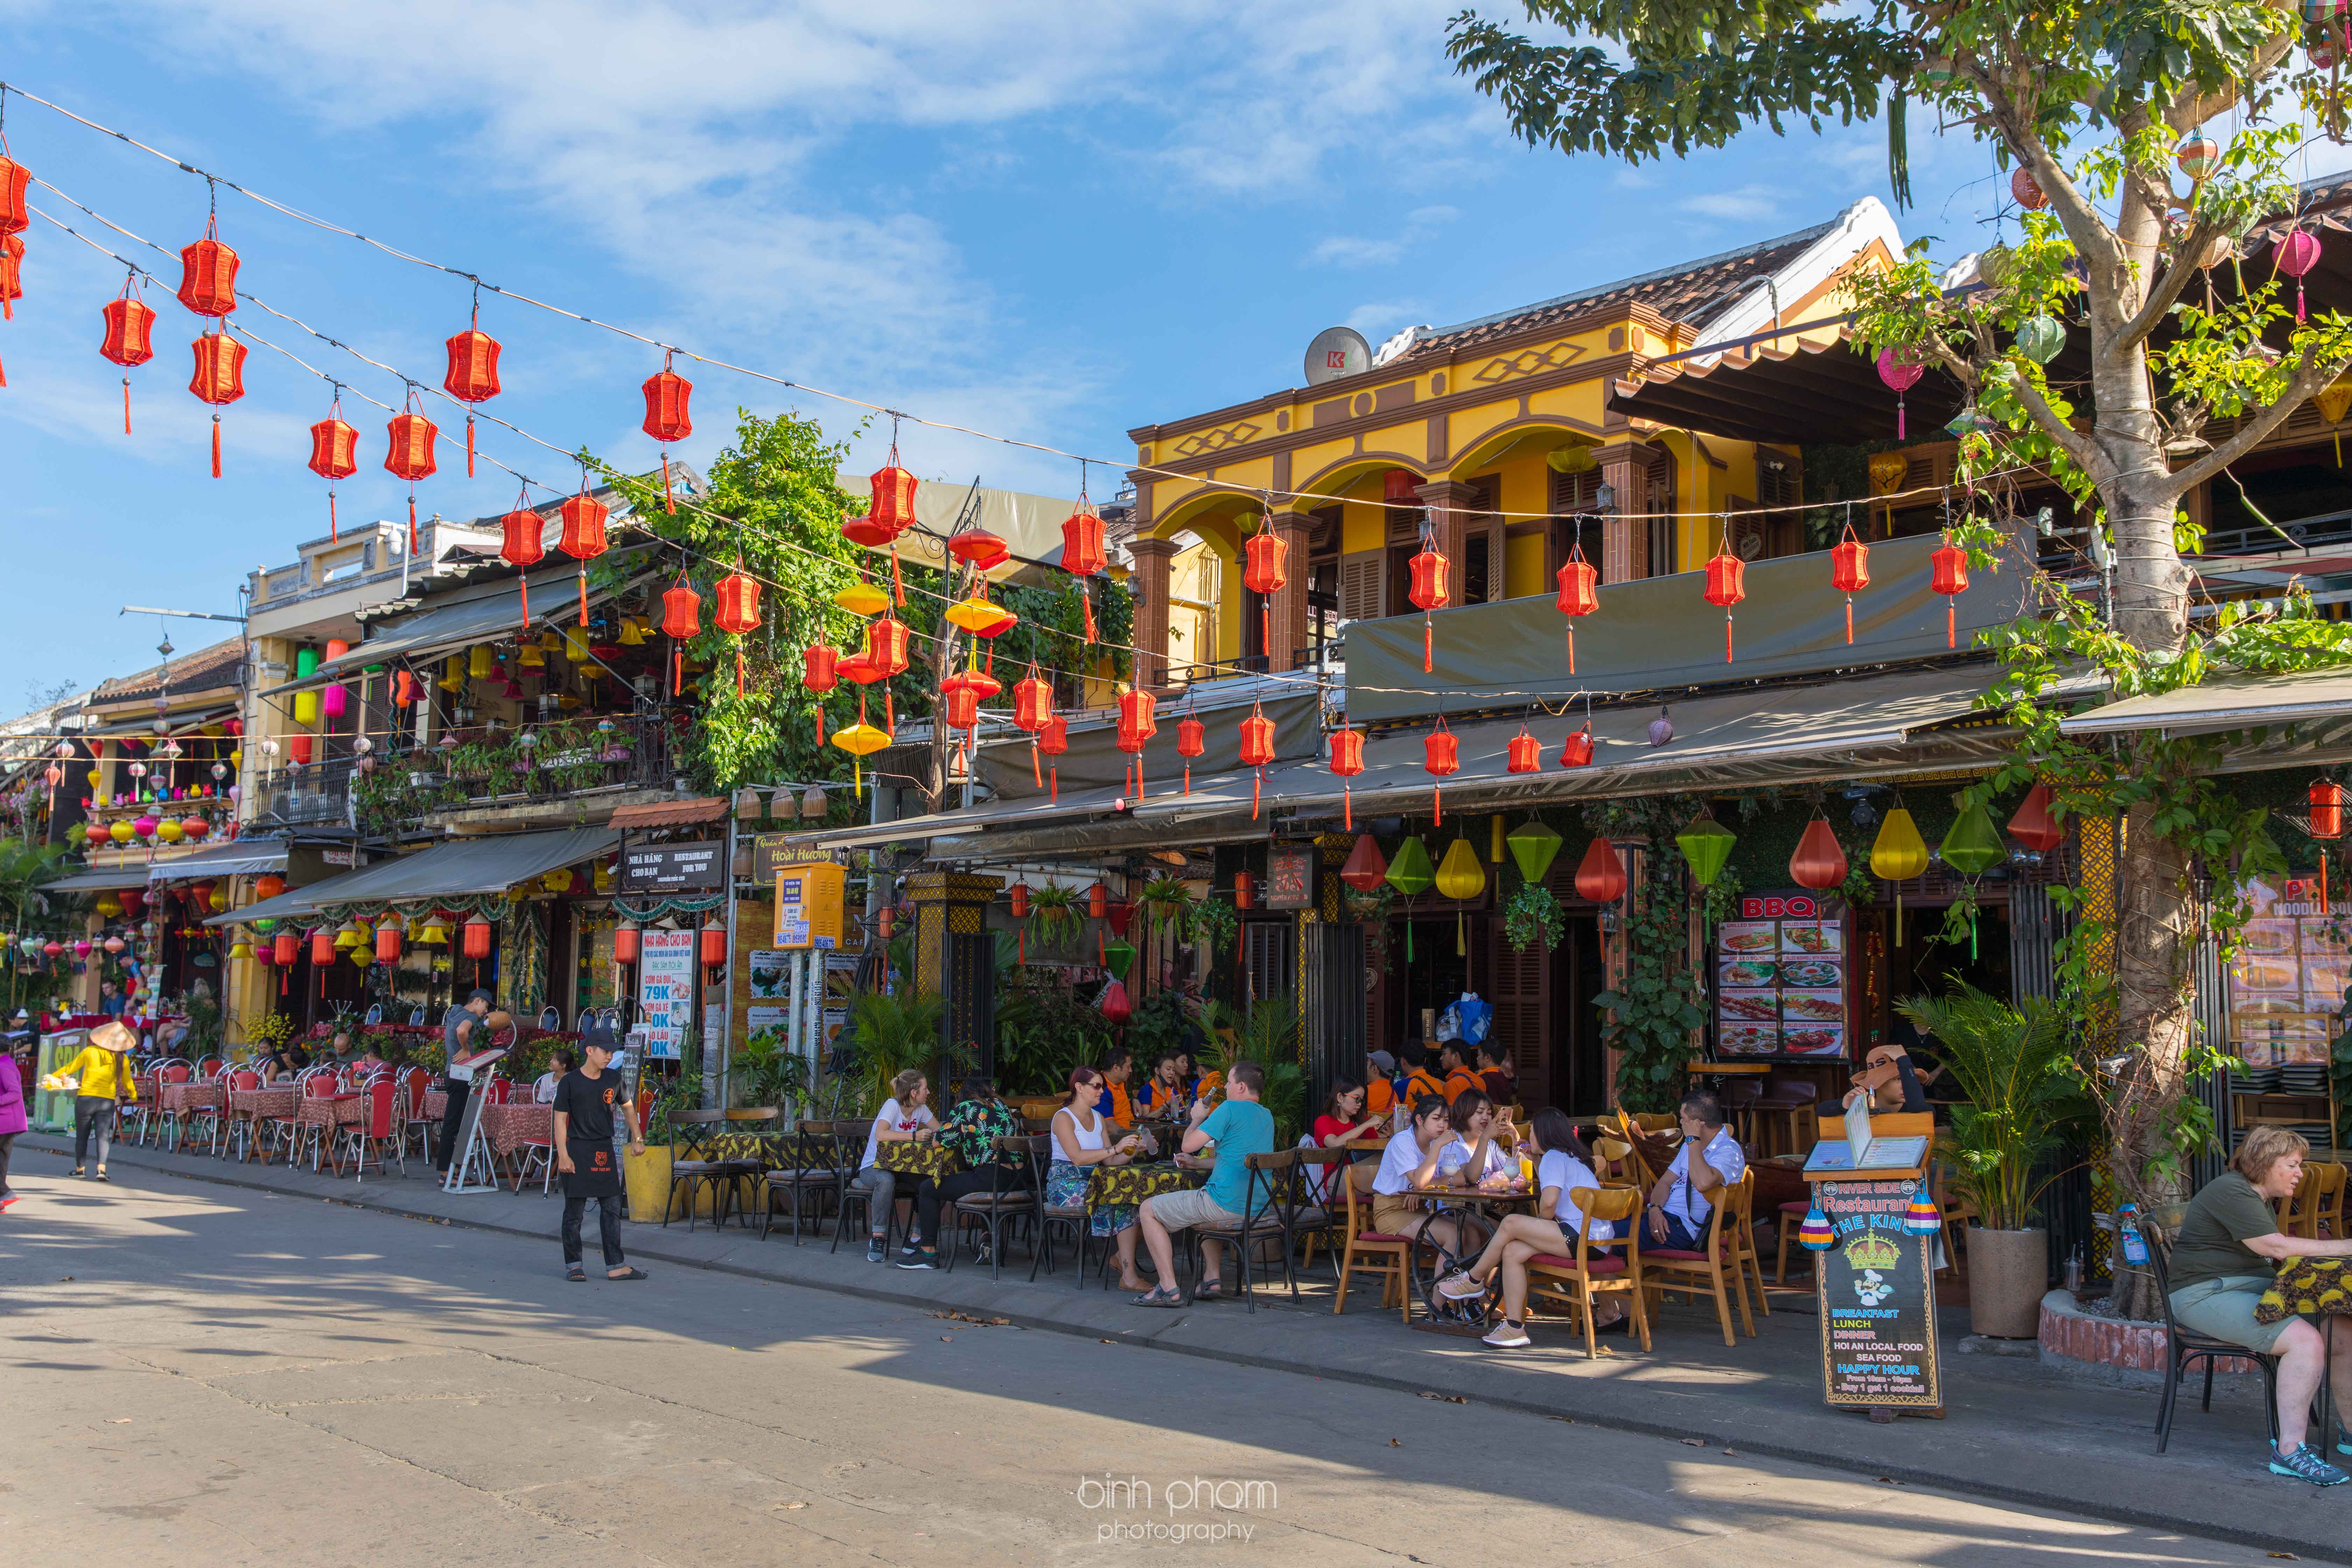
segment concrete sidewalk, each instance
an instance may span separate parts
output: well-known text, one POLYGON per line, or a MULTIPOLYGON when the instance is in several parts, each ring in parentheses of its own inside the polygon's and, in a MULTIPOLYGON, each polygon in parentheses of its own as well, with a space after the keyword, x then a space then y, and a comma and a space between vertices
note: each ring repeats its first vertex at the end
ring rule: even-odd
MULTIPOLYGON (((1118 1290, 1075 1287, 1069 1267, 1029 1283, 1025 1256, 997 1282, 966 1258, 951 1274, 868 1265, 855 1239, 828 1255, 825 1237, 793 1247, 788 1235, 632 1224, 625 1237, 633 1261, 703 1268, 926 1309, 1006 1318, 1023 1326, 1475 1404, 1832 1467, 1895 1484, 1917 1484, 2352 1563, 2352 1488, 2326 1493, 2267 1474, 2259 1379, 2221 1379, 2210 1416, 2186 1390, 2168 1455, 2154 1455, 2155 1392, 2083 1385, 2026 1359, 1958 1354, 1966 1313, 1944 1312, 1943 1366, 1948 1420, 1904 1419, 1886 1426, 1822 1405, 1817 1321, 1808 1295, 1777 1293, 1756 1337, 1725 1348, 1711 1307, 1669 1306, 1647 1355, 1631 1339, 1607 1339, 1602 1358, 1589 1363, 1562 1324, 1538 1320, 1535 1350, 1494 1353, 1472 1340, 1410 1330, 1379 1308, 1376 1288, 1350 1293, 1348 1313, 1335 1317, 1328 1270, 1297 1307, 1278 1289, 1253 1313, 1234 1303, 1167 1313, 1133 1309, 1118 1290)), ((110 1167, 117 1183, 136 1185, 146 1169, 296 1199, 333 1201, 413 1218, 508 1234, 544 1250, 550 1273, 559 1272, 558 1200, 537 1193, 445 1195, 425 1173, 363 1181, 117 1146, 110 1167)), ((32 1132, 17 1142, 20 1169, 71 1153, 69 1140, 32 1132)))

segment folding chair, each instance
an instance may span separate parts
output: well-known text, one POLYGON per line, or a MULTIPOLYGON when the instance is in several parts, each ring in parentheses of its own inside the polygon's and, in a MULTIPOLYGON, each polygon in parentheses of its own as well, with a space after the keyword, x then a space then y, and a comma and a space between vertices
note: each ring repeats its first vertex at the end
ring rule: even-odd
MULTIPOLYGON (((390 1149, 404 1177, 404 1160, 400 1152, 401 1136, 398 1111, 400 1089, 393 1076, 388 1072, 373 1076, 362 1090, 362 1120, 357 1124, 339 1129, 338 1138, 352 1156, 355 1182, 362 1181, 365 1168, 372 1152, 380 1173, 383 1168, 385 1150, 390 1149)), ((335 1165, 340 1174, 340 1149, 335 1165)))

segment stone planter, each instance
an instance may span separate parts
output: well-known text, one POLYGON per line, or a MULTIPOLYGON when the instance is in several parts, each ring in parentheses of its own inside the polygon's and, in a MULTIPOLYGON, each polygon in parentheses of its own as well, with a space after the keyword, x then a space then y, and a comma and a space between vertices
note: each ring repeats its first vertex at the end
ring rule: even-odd
POLYGON ((1966 1234, 1971 1328, 1975 1333, 1994 1338, 2033 1339, 2039 1332, 2041 1302, 2048 1288, 2048 1233, 2043 1229, 1994 1230, 1970 1226, 1966 1234))

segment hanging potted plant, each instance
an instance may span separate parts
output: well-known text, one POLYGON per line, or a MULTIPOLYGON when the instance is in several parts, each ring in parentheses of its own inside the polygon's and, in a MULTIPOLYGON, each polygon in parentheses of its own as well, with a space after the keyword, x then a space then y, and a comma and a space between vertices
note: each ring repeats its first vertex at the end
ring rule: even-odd
POLYGON ((1040 945, 1048 948, 1063 947, 1076 941, 1081 930, 1080 893, 1070 888, 1048 884, 1033 889, 1030 895, 1031 913, 1029 917, 1040 945))
POLYGON ((1564 929, 1564 911, 1553 893, 1542 883, 1524 882, 1504 905, 1506 938, 1516 951, 1524 952, 1533 944, 1548 953, 1559 944, 1564 929))
POLYGON ((1951 1194, 1969 1200, 1978 1212, 1965 1237, 1972 1330, 1980 1335, 2022 1339, 2037 1334, 2040 1301, 2049 1284, 2047 1231, 2037 1223, 2039 1197, 2063 1171, 2041 1174, 2036 1168, 2062 1146, 2068 1129, 2083 1117, 2086 1104, 2072 1068, 2071 1017, 2044 999, 2029 997, 2017 1008, 1961 983, 1946 997, 1918 996, 1896 1003, 1897 1009, 1916 1026, 1965 1098, 1937 1144, 1951 1194))

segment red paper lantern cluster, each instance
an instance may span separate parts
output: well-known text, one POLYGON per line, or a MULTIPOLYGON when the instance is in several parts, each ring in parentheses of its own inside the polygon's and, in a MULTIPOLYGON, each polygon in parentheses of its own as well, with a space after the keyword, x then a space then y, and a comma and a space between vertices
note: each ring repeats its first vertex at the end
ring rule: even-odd
POLYGON ((1364 733, 1343 726, 1330 736, 1330 767, 1333 773, 1343 779, 1343 828, 1352 832, 1352 806, 1350 780, 1364 771, 1364 733))
POLYGON ((689 437, 693 429, 688 410, 692 384, 672 370, 673 351, 666 350, 664 368, 642 384, 646 410, 642 429, 662 446, 661 459, 666 511, 675 512, 668 461, 668 445, 689 437))
POLYGON ((1598 611, 1598 570, 1583 557, 1580 543, 1571 545, 1570 554, 1556 575, 1559 590, 1556 607, 1570 619, 1567 632, 1567 656, 1569 674, 1576 673, 1573 620, 1598 611))

